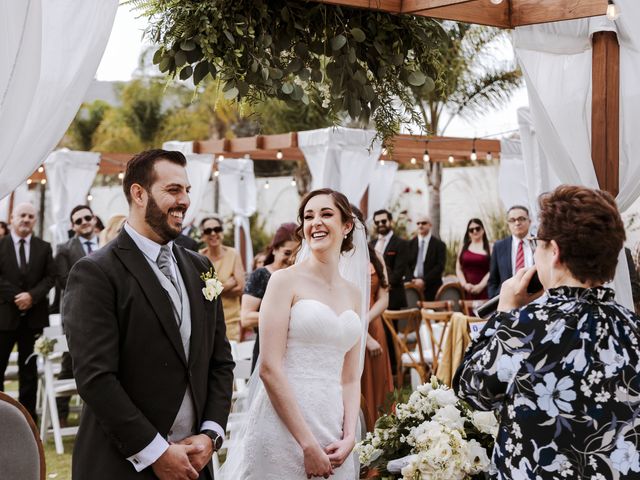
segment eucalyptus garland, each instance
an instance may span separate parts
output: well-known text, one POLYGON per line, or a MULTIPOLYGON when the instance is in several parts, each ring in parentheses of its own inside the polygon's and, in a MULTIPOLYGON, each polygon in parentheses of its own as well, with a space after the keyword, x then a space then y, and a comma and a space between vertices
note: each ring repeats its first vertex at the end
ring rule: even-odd
POLYGON ((421 123, 415 112, 409 89, 419 89, 428 92, 434 88, 441 62, 439 45, 449 40, 438 22, 426 18, 390 14, 364 9, 354 9, 301 0, 132 0, 133 5, 150 19, 146 35, 159 46, 153 59, 161 71, 184 80, 191 78, 196 85, 209 75, 222 82, 225 98, 258 101, 268 97, 281 99, 292 105, 320 103, 330 119, 339 119, 346 111, 352 119, 365 126, 373 122, 380 136, 387 138, 396 133, 403 122, 421 123))

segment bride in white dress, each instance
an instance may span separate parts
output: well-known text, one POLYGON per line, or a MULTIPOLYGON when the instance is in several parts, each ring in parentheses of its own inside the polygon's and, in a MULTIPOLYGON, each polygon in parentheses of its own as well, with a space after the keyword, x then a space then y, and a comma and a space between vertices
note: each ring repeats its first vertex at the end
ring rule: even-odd
MULTIPOLYGON (((259 385, 249 410, 246 431, 238 447, 232 449, 222 471, 225 480, 300 480, 317 477, 352 480, 356 478, 356 464, 351 455, 356 439, 357 420, 360 407, 360 384, 362 340, 366 327, 361 320, 363 307, 368 301, 366 280, 369 275, 368 260, 361 251, 357 253, 366 268, 358 285, 345 279, 340 259, 353 254, 354 218, 346 196, 334 191, 323 188, 310 193, 303 200, 299 211, 300 231, 305 243, 305 259, 288 268, 274 273, 270 279, 260 311, 260 360, 259 373, 263 386, 259 385)), ((366 238, 364 244, 359 250, 366 250, 366 238)))

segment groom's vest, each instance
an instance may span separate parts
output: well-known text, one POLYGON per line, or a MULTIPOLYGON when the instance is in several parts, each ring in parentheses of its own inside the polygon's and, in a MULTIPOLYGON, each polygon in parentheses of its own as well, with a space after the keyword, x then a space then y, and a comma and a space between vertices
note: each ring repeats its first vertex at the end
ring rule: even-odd
MULTIPOLYGON (((174 263, 175 271, 180 292, 177 292, 174 286, 160 270, 155 262, 149 262, 155 274, 162 286, 168 294, 171 300, 175 318, 178 323, 183 347, 187 362, 189 359, 189 350, 191 330, 191 315, 188 295, 186 293, 186 288, 179 269, 172 254, 172 260, 174 263)), ((196 416, 190 386, 188 384, 180 408, 169 431, 167 440, 171 442, 177 442, 195 433, 195 429, 196 416)))

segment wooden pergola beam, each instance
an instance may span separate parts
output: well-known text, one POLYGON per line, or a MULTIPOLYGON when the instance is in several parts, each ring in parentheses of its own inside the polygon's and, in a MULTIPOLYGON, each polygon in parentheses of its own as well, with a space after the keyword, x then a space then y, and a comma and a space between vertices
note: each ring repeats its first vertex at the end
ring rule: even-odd
POLYGON ((317 0, 319 2, 355 8, 360 8, 383 11, 396 14, 407 14, 493 26, 501 28, 514 28, 520 26, 576 19, 602 15, 606 14, 607 0, 505 0, 496 6, 488 0, 317 0))

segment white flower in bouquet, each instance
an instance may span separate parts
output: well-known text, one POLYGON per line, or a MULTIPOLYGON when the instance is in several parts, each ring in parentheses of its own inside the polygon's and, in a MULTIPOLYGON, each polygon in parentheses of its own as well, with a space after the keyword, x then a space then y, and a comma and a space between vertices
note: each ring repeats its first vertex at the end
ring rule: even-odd
POLYGON ((358 444, 356 448, 359 458, 360 463, 364 465, 368 465, 372 462, 376 460, 381 456, 384 451, 376 448, 370 444, 358 444))
POLYGON ((434 402, 438 407, 444 407, 448 405, 456 405, 459 401, 452 389, 444 388, 439 388, 433 390, 428 393, 428 398, 434 402))
POLYGON ((436 420, 452 429, 456 429, 462 431, 464 430, 464 426, 465 418, 461 414, 460 410, 453 405, 446 405, 438 410, 433 417, 434 420, 436 420))
POLYGON ((467 442, 467 458, 468 466, 467 470, 470 474, 474 475, 483 471, 486 471, 490 465, 490 461, 486 449, 478 442, 474 439, 467 442))
POLYGON ((474 425, 480 432, 492 435, 494 437, 498 434, 499 425, 498 420, 493 412, 488 412, 476 411, 471 414, 471 420, 474 425))

